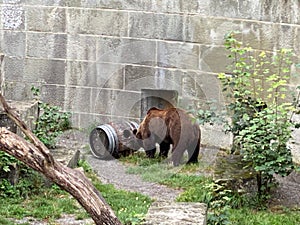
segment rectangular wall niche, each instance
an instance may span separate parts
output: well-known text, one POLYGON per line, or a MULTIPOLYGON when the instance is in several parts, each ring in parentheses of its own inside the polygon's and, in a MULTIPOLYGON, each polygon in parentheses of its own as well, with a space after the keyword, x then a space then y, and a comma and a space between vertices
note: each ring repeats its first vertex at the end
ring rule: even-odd
POLYGON ((141 92, 141 118, 144 118, 147 113, 148 110, 152 107, 156 107, 162 109, 170 108, 172 107, 176 107, 178 102, 178 92, 175 90, 155 89, 142 89, 141 92))

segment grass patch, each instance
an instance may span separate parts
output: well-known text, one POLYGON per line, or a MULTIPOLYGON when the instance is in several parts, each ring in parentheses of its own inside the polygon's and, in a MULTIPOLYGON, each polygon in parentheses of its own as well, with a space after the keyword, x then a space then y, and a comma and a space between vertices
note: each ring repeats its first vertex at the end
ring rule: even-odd
MULTIPOLYGON (((236 225, 283 225, 281 224, 290 225, 300 224, 300 215, 299 211, 294 211, 290 209, 286 209, 278 211, 264 210, 254 210, 250 200, 249 201, 242 196, 235 196, 234 193, 225 193, 226 190, 219 190, 219 192, 210 192, 214 184, 212 178, 196 174, 201 174, 202 167, 201 163, 197 164, 184 165, 180 167, 174 167, 164 163, 160 158, 149 159, 143 154, 139 154, 120 159, 128 166, 127 172, 133 174, 139 174, 144 180, 163 184, 175 189, 183 189, 183 192, 175 199, 180 202, 198 202, 209 203, 220 194, 219 199, 213 203, 215 204, 222 201, 227 201, 234 205, 232 207, 228 205, 229 210, 227 224, 236 225), (240 208, 243 205, 249 206, 240 208)), ((214 187, 214 191, 217 191, 218 187, 214 187)), ((220 221, 220 217, 216 220, 220 221)), ((214 223, 217 224, 224 224, 222 223, 214 223)))
POLYGON ((113 187, 113 185, 106 185, 98 183, 94 185, 100 191, 102 195, 115 212, 117 217, 125 224, 129 224, 133 223, 141 222, 146 214, 151 203, 152 202, 150 198, 146 196, 139 193, 134 192, 130 192, 122 190, 118 190, 113 187))
POLYGON ((201 202, 206 203, 210 200, 210 196, 205 186, 209 182, 211 182, 211 179, 203 176, 192 175, 182 174, 177 173, 162 181, 161 183, 173 188, 180 188, 184 190, 184 192, 179 195, 176 199, 179 202, 201 202))
MULTIPOLYGON (((7 225, 16 224, 6 218, 21 219, 25 217, 32 217, 41 220, 48 220, 50 223, 59 218, 64 214, 69 214, 76 215, 76 219, 80 220, 81 219, 89 218, 89 216, 86 212, 69 193, 62 190, 54 184, 51 188, 40 189, 38 193, 34 192, 35 194, 31 195, 26 198, 0 198, 0 224, 7 225)), ((97 176, 86 162, 80 161, 86 171, 86 175, 91 179, 95 187, 97 188, 123 224, 137 224, 142 221, 148 210, 152 201, 150 198, 139 193, 131 192, 115 189, 113 185, 103 184, 99 181, 97 176)))
POLYGON ((114 186, 110 184, 102 184, 98 179, 98 178, 87 165, 85 165, 87 173, 87 175, 91 180, 93 184, 100 192, 120 220, 124 224, 137 224, 142 222, 152 202, 151 198, 136 192, 130 192, 114 188, 114 186))
POLYGON ((299 211, 294 211, 287 209, 284 210, 280 212, 273 212, 269 210, 260 211, 256 211, 252 209, 247 208, 244 208, 240 209, 231 209, 229 212, 230 217, 229 217, 231 224, 246 225, 283 225, 281 224, 289 225, 293 225, 300 224, 300 215, 299 211))
POLYGON ((37 195, 31 196, 26 199, 21 198, 17 199, 5 198, 0 199, 0 219, 10 218, 21 219, 25 217, 31 217, 39 219, 46 219, 50 221, 61 217, 63 213, 70 214, 76 214, 84 210, 78 204, 68 193, 61 191, 54 191, 51 189, 45 189, 37 195))
POLYGON ((204 187, 207 182, 211 181, 211 179, 207 177, 201 175, 197 175, 193 174, 201 169, 201 163, 194 164, 182 165, 179 167, 175 167, 169 164, 163 162, 159 157, 152 159, 147 158, 143 153, 138 155, 132 155, 121 160, 129 166, 127 172, 131 174, 137 174, 141 176, 143 180, 153 182, 159 183, 170 187, 176 189, 184 189, 183 193, 178 196, 176 200, 180 202, 207 202, 209 198, 207 191, 204 187))
MULTIPOLYGON (((15 223, 13 221, 5 219, 0 217, 0 224, 3 225, 15 225, 15 223)), ((18 225, 30 225, 30 224, 26 222, 27 223, 18 223, 18 225)))
POLYGON ((142 179, 146 181, 159 183, 168 178, 174 174, 171 167, 165 164, 156 163, 148 166, 141 166, 129 167, 127 171, 130 174, 137 174, 141 175, 142 179))

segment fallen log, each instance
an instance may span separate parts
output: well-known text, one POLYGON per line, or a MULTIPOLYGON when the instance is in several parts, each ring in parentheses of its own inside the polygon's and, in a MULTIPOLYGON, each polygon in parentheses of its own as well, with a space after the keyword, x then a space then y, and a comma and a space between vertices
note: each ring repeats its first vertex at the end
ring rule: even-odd
POLYGON ((37 138, 20 118, 18 114, 9 106, 0 92, 0 100, 6 113, 11 120, 13 120, 29 139, 30 142, 11 132, 4 127, 0 128, 0 149, 13 156, 35 170, 41 173, 50 180, 72 195, 83 207, 86 210, 97 225, 121 225, 121 223, 110 207, 103 198, 98 190, 94 187, 89 179, 85 177, 85 175, 79 171, 67 167, 55 160, 45 145, 37 138))

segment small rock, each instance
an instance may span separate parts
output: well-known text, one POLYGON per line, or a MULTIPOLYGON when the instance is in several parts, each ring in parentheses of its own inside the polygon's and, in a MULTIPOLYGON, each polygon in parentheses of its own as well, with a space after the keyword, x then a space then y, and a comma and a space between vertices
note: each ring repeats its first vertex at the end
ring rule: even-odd
POLYGON ((206 225, 206 218, 207 208, 206 204, 202 203, 180 202, 154 202, 151 206, 146 217, 146 222, 142 225, 206 225))

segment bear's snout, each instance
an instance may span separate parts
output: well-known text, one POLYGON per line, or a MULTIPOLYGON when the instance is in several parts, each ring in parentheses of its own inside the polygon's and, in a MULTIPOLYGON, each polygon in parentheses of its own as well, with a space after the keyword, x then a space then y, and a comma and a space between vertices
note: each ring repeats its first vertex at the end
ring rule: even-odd
POLYGON ((141 132, 138 132, 137 129, 135 129, 132 131, 136 138, 137 144, 138 142, 139 147, 143 147, 143 142, 141 132))
POLYGON ((143 139, 142 136, 141 132, 136 129, 135 130, 134 128, 133 133, 137 139, 143 140, 141 139, 143 139))

